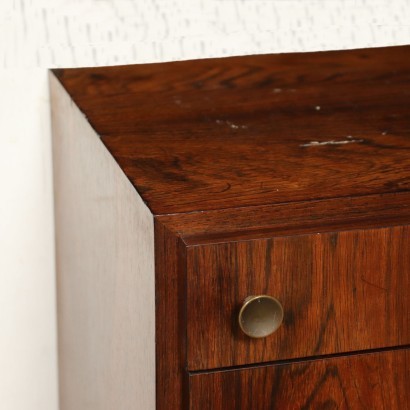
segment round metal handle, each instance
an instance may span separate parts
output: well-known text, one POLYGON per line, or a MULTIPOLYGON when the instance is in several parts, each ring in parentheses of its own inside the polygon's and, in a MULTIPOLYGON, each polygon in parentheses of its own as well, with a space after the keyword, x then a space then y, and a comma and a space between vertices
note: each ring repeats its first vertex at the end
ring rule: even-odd
POLYGON ((284 313, 282 305, 276 298, 265 295, 261 295, 257 296, 250 296, 246 298, 239 312, 239 325, 243 332, 248 336, 254 338, 263 338, 275 332, 280 326, 283 320, 284 313))

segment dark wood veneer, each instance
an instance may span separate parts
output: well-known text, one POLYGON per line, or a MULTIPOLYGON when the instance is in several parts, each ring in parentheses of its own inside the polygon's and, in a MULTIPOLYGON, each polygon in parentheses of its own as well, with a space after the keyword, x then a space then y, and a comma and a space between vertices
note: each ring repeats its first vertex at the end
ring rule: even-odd
POLYGON ((183 409, 188 407, 188 391, 186 367, 186 284, 186 249, 179 238, 168 230, 164 225, 156 220, 155 225, 155 255, 156 277, 156 331, 156 370, 157 374, 156 399, 158 409, 183 409))
POLYGON ((400 192, 402 193, 384 194, 334 199, 330 200, 310 201, 254 207, 234 208, 216 211, 198 212, 157 216, 156 219, 164 224, 175 234, 181 237, 188 246, 209 243, 215 243, 247 239, 268 238, 274 236, 281 236, 355 229, 360 228, 382 227, 408 224, 410 220, 410 192, 400 192))
POLYGON ((392 351, 295 363, 286 365, 277 365, 240 370, 190 375, 190 410, 224 410, 228 409, 243 410, 255 409, 262 410, 328 409, 387 410, 407 410, 410 402, 410 350, 397 350, 392 351))
MULTIPOLYGON (((403 410, 409 401, 409 351, 402 348, 410 343, 410 46, 372 49, 237 57, 127 66, 52 70, 86 118, 77 114, 76 121, 88 121, 147 205, 139 204, 154 221, 155 248, 156 346, 156 408, 161 409, 220 409, 379 408, 403 410), (267 339, 251 340, 242 334, 236 322, 239 306, 248 295, 265 293, 276 297, 284 304, 285 318, 283 326, 267 339), (360 350, 387 350, 360 356, 360 350), (276 364, 282 359, 292 359, 292 363, 276 364), (347 357, 325 357, 350 353, 347 357)), ((66 140, 74 146, 77 130, 90 131, 87 123, 78 128, 73 127, 66 140)), ((88 198, 97 211, 102 205, 94 198, 88 198)), ((64 114, 59 112, 62 131, 64 114)))
POLYGON ((208 369, 286 359, 410 344, 410 248, 409 244, 410 226, 304 235, 188 247, 187 263, 188 267, 188 369, 193 370, 208 369), (284 323, 273 335, 259 339, 252 339, 242 333, 237 322, 239 308, 248 295, 268 294, 278 298, 283 305, 285 313, 284 323))
POLYGON ((86 116, 126 174, 155 214, 177 213, 361 195, 405 191, 410 190, 410 46, 389 48, 297 54, 252 56, 115 67, 54 70, 56 75, 86 116))

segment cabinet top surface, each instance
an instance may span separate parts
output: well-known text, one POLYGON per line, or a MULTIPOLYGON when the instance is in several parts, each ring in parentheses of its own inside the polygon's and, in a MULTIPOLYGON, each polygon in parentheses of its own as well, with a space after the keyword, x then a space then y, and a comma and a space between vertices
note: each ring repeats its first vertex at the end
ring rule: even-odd
POLYGON ((55 74, 81 110, 154 214, 178 213, 398 192, 410 190, 410 46, 386 48, 307 53, 251 56, 111 67, 54 70, 55 74))

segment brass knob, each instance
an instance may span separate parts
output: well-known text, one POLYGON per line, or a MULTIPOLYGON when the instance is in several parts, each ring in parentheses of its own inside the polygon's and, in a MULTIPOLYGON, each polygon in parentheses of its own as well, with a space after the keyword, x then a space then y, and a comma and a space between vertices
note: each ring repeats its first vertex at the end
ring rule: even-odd
POLYGON ((243 332, 248 336, 254 338, 263 338, 275 332, 280 326, 283 320, 284 313, 282 305, 276 298, 265 295, 261 295, 257 296, 250 296, 246 298, 239 312, 239 325, 243 332))

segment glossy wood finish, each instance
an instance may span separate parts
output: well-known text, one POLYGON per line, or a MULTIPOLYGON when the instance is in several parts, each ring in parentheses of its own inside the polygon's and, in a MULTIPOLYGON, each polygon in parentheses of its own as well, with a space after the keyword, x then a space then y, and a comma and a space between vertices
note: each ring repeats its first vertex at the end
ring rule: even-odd
MULTIPOLYGON (((309 394, 314 405, 320 399, 331 408, 337 387, 325 387, 338 380, 338 364, 352 367, 361 400, 364 385, 377 371, 391 373, 390 353, 366 356, 369 364, 353 357, 311 363, 209 374, 188 372, 251 365, 291 358, 298 361, 305 357, 340 354, 367 349, 391 348, 409 343, 410 186, 410 46, 375 49, 297 54, 253 56, 130 66, 54 70, 54 74, 84 115, 75 120, 91 127, 122 171, 120 184, 129 179, 151 213, 155 229, 155 329, 156 409, 188 409, 191 386, 191 408, 199 408, 201 400, 217 407, 228 403, 228 392, 239 392, 245 398, 235 402, 236 408, 245 408, 253 389, 261 409, 273 402, 258 393, 264 380, 268 388, 275 381, 288 396, 291 389, 301 403, 309 394), (250 340, 238 330, 236 314, 246 295, 267 293, 280 298, 285 310, 285 322, 278 332, 261 341, 250 340), (294 380, 303 382, 304 373, 319 377, 318 383, 307 383, 303 391, 294 380), (219 383, 232 384, 228 390, 211 392, 219 383)), ((397 375, 391 388, 393 404, 400 403, 394 389, 404 385, 409 363, 394 359, 397 375)), ((130 359, 129 368, 135 369, 134 344, 120 352, 130 359)), ((61 128, 76 126, 61 112, 61 128)), ((99 159, 90 151, 88 166, 99 165, 99 159)), ((144 300, 137 289, 131 287, 124 292, 144 300)), ((95 206, 104 208, 104 198, 95 193, 95 206)), ((106 390, 110 401, 122 391, 117 387, 115 391, 106 390)), ((369 404, 385 404, 391 397, 386 395, 369 404)), ((79 131, 70 141, 74 146, 83 136, 79 131)), ((129 311, 136 320, 141 312, 129 311)), ((112 252, 101 246, 101 255, 112 252)), ((143 247, 135 246, 136 255, 143 247)), ((281 397, 276 389, 273 397, 281 397)), ((142 366, 138 377, 145 373, 142 366)))
POLYGON ((188 369, 193 370, 208 369, 294 358, 410 344, 410 248, 409 244, 410 226, 295 236, 197 246, 188 249, 187 261, 188 299, 188 369), (272 335, 262 339, 251 339, 242 333, 238 324, 238 310, 248 295, 270 294, 282 303, 284 310, 284 321, 281 327, 272 335))
POLYGON ((208 243, 213 243, 280 236, 335 231, 371 227, 383 227, 410 223, 410 192, 343 198, 336 199, 240 208, 203 212, 157 216, 156 220, 166 225, 169 230, 181 237, 187 246, 208 243))
POLYGON ((392 351, 295 363, 284 365, 276 365, 256 368, 201 374, 190 374, 190 410, 246 410, 250 409, 267 410, 324 409, 391 410, 401 410, 408 409, 410 401, 410 350, 398 350, 392 351))
POLYGON ((156 387, 156 397, 157 409, 185 409, 188 405, 188 392, 186 364, 186 249, 179 237, 171 232, 159 222, 155 220, 155 270, 156 292, 155 296, 156 302, 156 369, 157 378, 156 387))
POLYGON ((318 199, 403 191, 410 189, 410 46, 376 49, 298 54, 266 55, 102 68, 58 70, 54 72, 79 106, 154 214, 176 213, 291 202, 318 199))

